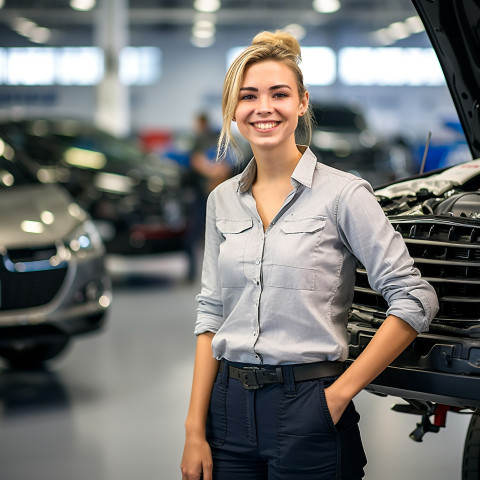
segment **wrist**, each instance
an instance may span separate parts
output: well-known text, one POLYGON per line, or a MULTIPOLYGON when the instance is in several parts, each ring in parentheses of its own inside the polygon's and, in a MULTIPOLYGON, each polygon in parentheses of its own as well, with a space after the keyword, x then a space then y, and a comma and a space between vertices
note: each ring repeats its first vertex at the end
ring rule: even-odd
POLYGON ((187 421, 185 424, 185 432, 187 437, 194 438, 205 439, 206 435, 206 429, 205 425, 199 424, 195 424, 197 423, 187 421))
POLYGON ((352 391, 348 382, 342 381, 342 377, 339 377, 329 388, 330 392, 337 400, 337 401, 342 403, 346 405, 352 400, 356 393, 352 391))

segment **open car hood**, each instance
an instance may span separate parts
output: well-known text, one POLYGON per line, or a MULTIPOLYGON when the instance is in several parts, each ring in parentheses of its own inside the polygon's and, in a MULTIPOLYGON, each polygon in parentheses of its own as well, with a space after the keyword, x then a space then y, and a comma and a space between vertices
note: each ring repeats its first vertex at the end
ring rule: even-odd
POLYGON ((480 0, 412 0, 414 6, 423 22, 432 45, 435 50, 441 66, 474 160, 480 158, 480 12, 480 0))

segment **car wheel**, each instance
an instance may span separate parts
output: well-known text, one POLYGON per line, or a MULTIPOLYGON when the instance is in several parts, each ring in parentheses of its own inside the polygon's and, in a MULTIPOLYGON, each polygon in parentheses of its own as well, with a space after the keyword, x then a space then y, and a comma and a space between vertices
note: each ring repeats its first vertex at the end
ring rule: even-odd
POLYGON ((467 432, 464 448, 462 470, 462 480, 480 480, 480 413, 473 413, 467 432))
POLYGON ((23 369, 38 368, 43 366, 44 362, 53 358, 59 354, 65 349, 69 342, 69 337, 62 336, 57 339, 53 340, 44 341, 20 343, 19 344, 5 347, 0 347, 0 357, 6 360, 10 367, 16 369, 23 369))

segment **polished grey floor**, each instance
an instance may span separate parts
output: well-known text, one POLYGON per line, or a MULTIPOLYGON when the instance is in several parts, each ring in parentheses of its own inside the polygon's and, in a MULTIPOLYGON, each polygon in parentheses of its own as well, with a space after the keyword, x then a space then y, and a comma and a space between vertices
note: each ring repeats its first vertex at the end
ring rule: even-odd
MULTIPOLYGON (((101 334, 85 337, 74 342, 66 353, 46 370, 33 372, 12 372, 4 366, 0 368, 0 480, 180 480, 179 467, 184 438, 183 425, 187 407, 194 353, 194 339, 192 332, 195 315, 195 297, 199 284, 186 284, 183 280, 185 264, 182 258, 164 257, 138 260, 134 266, 141 274, 124 276, 133 271, 132 264, 118 259, 111 259, 110 265, 116 276, 114 299, 107 328, 101 334)), ((362 417, 361 428, 369 462, 366 475, 367 480, 460 480, 461 456, 469 415, 450 414, 447 418, 447 428, 436 434, 428 434, 422 443, 414 443, 407 435, 414 429, 417 417, 392 412, 390 408, 397 398, 380 398, 362 391, 355 400, 362 417)))

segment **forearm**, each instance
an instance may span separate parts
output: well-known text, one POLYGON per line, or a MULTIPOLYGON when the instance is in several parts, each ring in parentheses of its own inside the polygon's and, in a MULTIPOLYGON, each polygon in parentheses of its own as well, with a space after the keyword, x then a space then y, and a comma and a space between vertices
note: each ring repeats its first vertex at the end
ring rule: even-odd
POLYGON ((384 322, 365 349, 359 356, 332 386, 335 393, 348 402, 350 400, 377 377, 392 361, 396 359, 403 351, 416 337, 418 333, 409 325, 397 317, 391 315, 384 322))
POLYGON ((206 422, 212 389, 218 370, 219 362, 213 358, 211 344, 214 333, 207 332, 197 336, 197 345, 191 394, 190 403, 185 425, 187 435, 198 435, 204 437, 205 435, 206 422))

